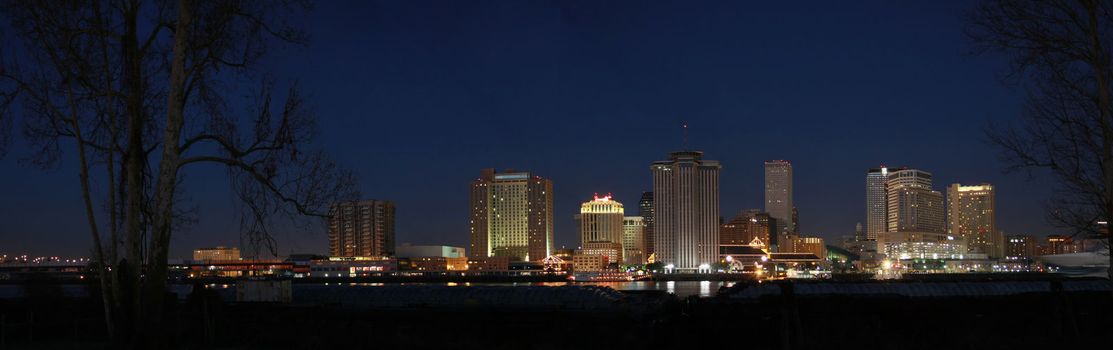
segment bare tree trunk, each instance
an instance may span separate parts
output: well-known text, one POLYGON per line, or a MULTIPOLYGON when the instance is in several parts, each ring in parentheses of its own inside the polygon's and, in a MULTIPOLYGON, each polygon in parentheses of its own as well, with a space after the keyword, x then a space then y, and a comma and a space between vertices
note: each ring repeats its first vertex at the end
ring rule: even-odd
MULTIPOLYGON (((1103 199, 1106 226, 1113 217, 1113 132, 1111 118, 1113 118, 1113 100, 1110 96, 1108 58, 1102 45, 1098 14, 1100 10, 1098 4, 1093 1, 1086 1, 1082 4, 1086 7, 1088 16, 1087 20, 1089 36, 1089 54, 1098 93, 1099 115, 1099 120, 1102 138, 1101 168, 1105 194, 1103 199)), ((1113 267, 1108 271, 1111 283, 1113 281, 1113 267)), ((1113 266, 1113 254, 1110 255, 1111 268, 1113 266)), ((1092 223, 1096 226, 1100 223, 1092 223)), ((1102 231, 1099 226, 1098 231, 1102 231)))
POLYGON ((178 8, 178 18, 175 26, 173 51, 167 106, 167 116, 158 175, 155 201, 154 224, 149 252, 145 299, 147 304, 146 310, 147 324, 159 324, 161 320, 167 273, 168 250, 174 217, 173 208, 178 172, 181 162, 181 153, 180 144, 184 115, 185 92, 187 77, 186 66, 187 56, 186 52, 190 37, 191 20, 193 3, 189 0, 180 0, 178 8))
POLYGON ((97 223, 90 192, 89 175, 89 167, 80 123, 75 119, 71 119, 77 145, 80 171, 79 176, 85 212, 91 231, 97 271, 104 307, 105 317, 107 330, 110 336, 115 333, 113 308, 111 302, 112 298, 106 271, 107 264, 97 223))
POLYGON ((134 335, 142 314, 140 299, 140 289, 143 267, 142 248, 143 224, 141 216, 143 211, 143 173, 146 163, 143 141, 145 114, 143 103, 144 89, 142 66, 137 37, 138 4, 132 1, 123 12, 124 17, 123 54, 123 83, 126 93, 127 137, 127 145, 125 149, 126 174, 125 187, 126 196, 125 203, 126 237, 125 258, 115 264, 121 275, 116 289, 121 293, 122 309, 121 315, 128 315, 123 326, 134 335))

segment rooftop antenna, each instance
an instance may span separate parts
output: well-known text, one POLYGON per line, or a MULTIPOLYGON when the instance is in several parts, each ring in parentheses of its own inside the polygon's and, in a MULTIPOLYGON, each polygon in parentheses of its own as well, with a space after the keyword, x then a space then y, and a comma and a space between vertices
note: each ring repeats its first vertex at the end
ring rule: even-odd
POLYGON ((688 151, 688 126, 685 122, 682 126, 683 132, 683 149, 684 151, 688 151))

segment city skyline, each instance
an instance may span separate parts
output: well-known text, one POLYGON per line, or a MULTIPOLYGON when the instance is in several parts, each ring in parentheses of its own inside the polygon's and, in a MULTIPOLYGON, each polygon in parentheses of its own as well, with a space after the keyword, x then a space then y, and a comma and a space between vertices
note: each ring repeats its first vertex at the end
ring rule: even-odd
POLYGON ((1113 169, 1113 1, 1047 0, 764 2, 663 0, 451 1, 442 0, 284 1, 0 0, 0 258, 0 348, 572 348, 707 348, 804 349, 847 346, 943 349, 1107 346, 1113 313, 1106 312, 1112 285, 1113 169), (907 325, 908 317, 957 329, 940 335, 907 325))
MULTIPOLYGON (((722 8, 690 9, 658 4, 620 15, 602 8, 565 9, 568 17, 554 22, 527 10, 515 19, 499 8, 479 6, 470 10, 492 21, 441 20, 449 13, 418 16, 410 4, 381 4, 382 21, 366 23, 360 15, 370 10, 323 3, 303 19, 315 39, 309 47, 338 53, 352 43, 333 38, 338 31, 400 32, 404 39, 396 42, 372 35, 357 40, 362 46, 384 48, 378 56, 357 50, 344 57, 310 57, 301 53, 273 59, 267 65, 299 78, 328 122, 321 125, 327 149, 336 150, 343 163, 357 167, 364 198, 394 199, 398 207, 397 242, 467 245, 467 181, 481 167, 529 169, 555 180, 554 216, 555 246, 573 246, 575 203, 586 194, 610 192, 626 204, 651 187, 642 165, 682 146, 680 125, 688 123, 690 145, 723 162, 722 214, 762 207, 761 160, 790 159, 795 169, 794 200, 802 215, 804 232, 832 240, 850 233, 863 218, 861 172, 882 162, 928 169, 938 176, 937 184, 990 182, 998 188, 999 227, 1006 232, 1039 235, 1057 232, 1044 221, 1042 204, 1055 187, 1036 171, 1034 185, 1022 174, 1001 175, 996 150, 986 145, 979 128, 953 128, 946 125, 1003 122, 1018 115, 1022 94, 1001 86, 992 74, 1007 65, 992 57, 970 57, 958 15, 968 4, 873 5, 887 16, 876 17, 860 8, 819 4, 821 11, 791 16, 792 21, 830 23, 830 17, 844 23, 821 33, 797 29, 757 36, 746 34, 768 24, 769 14, 794 12, 788 7, 764 4, 744 9, 723 3, 722 8), (665 41, 651 46, 638 44, 645 19, 666 13, 676 16, 678 25, 651 34, 665 41), (899 132, 912 143, 878 148, 876 136, 899 132), (539 24, 501 44, 489 38, 526 23, 539 24), (491 125, 500 138, 493 142, 460 137, 487 131, 491 125), (784 80, 784 73, 804 66, 809 80, 784 80), (575 142, 569 135, 589 132, 577 125, 593 125, 592 135, 608 135, 575 142), (691 51, 712 51, 720 58, 685 61, 691 51), (435 40, 443 32, 457 32, 459 45, 435 40), (901 57, 923 57, 917 65, 885 63, 901 57), (615 49, 598 33, 611 33, 625 45, 615 49), (419 42, 428 50, 416 50, 398 42, 419 42), (575 54, 584 49, 601 50, 598 57, 575 54), (427 121, 444 122, 446 127, 429 130, 427 121), (914 45, 896 38, 925 37, 914 45), (894 43, 882 49, 870 44, 877 40, 894 43), (396 164, 393 171, 379 171, 381 164, 396 164), (492 58, 482 53, 493 51, 507 54, 492 58), (494 81, 487 89, 472 81, 494 81), (727 20, 716 13, 737 14, 727 20), (822 42, 815 51, 800 51, 822 42), (624 66, 615 71, 610 59, 624 66), (559 40, 557 49, 543 48, 559 40), (428 87, 437 80, 445 86, 428 87), (772 125, 794 125, 791 130, 772 125)), ((13 223, 0 236, 0 246, 31 253, 81 255, 88 253, 88 228, 82 223, 71 154, 64 154, 59 170, 43 171, 17 162, 27 151, 16 145, 0 163, 7 200, 0 209, 0 219, 13 223)), ((239 244, 239 225, 225 184, 196 181, 221 172, 202 169, 185 175, 185 186, 191 190, 183 206, 197 208, 198 222, 174 237, 171 257, 186 257, 191 247, 239 244)), ((324 225, 309 230, 283 225, 276 236, 279 253, 327 251, 324 225)))

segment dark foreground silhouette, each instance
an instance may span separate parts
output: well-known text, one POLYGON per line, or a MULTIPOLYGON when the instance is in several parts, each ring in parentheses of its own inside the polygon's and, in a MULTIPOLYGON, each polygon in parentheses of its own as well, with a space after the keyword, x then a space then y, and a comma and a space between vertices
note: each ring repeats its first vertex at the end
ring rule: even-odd
MULTIPOLYGON (((326 292, 305 292, 289 304, 247 303, 228 302, 212 289, 200 288, 183 299, 170 305, 161 337, 170 348, 195 349, 345 348, 366 349, 402 346, 409 348, 567 349, 598 348, 690 348, 712 346, 751 349, 867 348, 872 349, 947 349, 1108 348, 1113 342, 1109 331, 1113 318, 1113 299, 1105 280, 1010 280, 937 281, 749 283, 722 290, 717 298, 680 298, 660 292, 619 292, 595 286, 545 287, 481 287, 391 286, 348 290, 333 288, 326 292)), ((14 349, 115 348, 104 335, 99 298, 68 298, 48 285, 29 286, 26 297, 0 300, 0 313, 3 317, 2 346, 14 349)))

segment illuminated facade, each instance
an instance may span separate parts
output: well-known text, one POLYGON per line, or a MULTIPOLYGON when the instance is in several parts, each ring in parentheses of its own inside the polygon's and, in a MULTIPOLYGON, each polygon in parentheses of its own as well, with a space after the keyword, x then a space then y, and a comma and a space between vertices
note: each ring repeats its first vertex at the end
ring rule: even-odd
POLYGON ((770 239, 777 236, 773 234, 775 231, 775 220, 768 214, 756 209, 752 209, 743 211, 728 222, 721 226, 720 237, 720 245, 745 245, 750 243, 756 238, 763 242, 776 243, 770 239))
POLYGON ((901 232, 887 232, 880 235, 877 240, 877 251, 890 259, 902 260, 915 259, 966 259, 971 258, 967 252, 966 242, 960 237, 956 237, 941 233, 931 232, 917 232, 903 231, 901 232))
POLYGON ((194 250, 192 255, 194 261, 235 261, 241 259, 240 249, 235 247, 230 247, 216 246, 218 247, 206 248, 202 248, 194 250))
POLYGON ((341 202, 333 204, 330 209, 329 222, 329 255, 336 257, 378 257, 393 256, 395 245, 394 241, 395 235, 395 207, 393 202, 377 200, 364 200, 360 201, 341 202))
POLYGON ((509 257, 502 256, 504 257, 470 257, 467 259, 468 271, 484 271, 495 272, 508 271, 510 261, 509 257))
POLYGON ((580 212, 576 217, 579 229, 581 246, 588 243, 597 242, 622 243, 624 210, 623 204, 614 200, 609 196, 595 196, 593 200, 582 203, 580 212))
POLYGON ((553 249, 552 188, 552 181, 526 172, 515 172, 497 173, 492 169, 483 169, 480 177, 472 182, 470 198, 470 244, 469 251, 474 257, 505 256, 516 260, 539 261, 550 255, 553 249))
POLYGON ((952 184, 947 191, 948 215, 948 233, 965 238, 970 253, 986 254, 990 258, 1002 258, 1004 254, 1004 244, 1002 234, 997 230, 995 215, 995 191, 993 186, 989 184, 982 184, 975 186, 962 186, 958 184, 952 184))
POLYGON ((704 153, 696 151, 672 152, 668 161, 656 161, 650 166, 653 176, 654 208, 655 260, 668 266, 672 264, 672 271, 696 272, 701 265, 708 266, 719 259, 719 177, 720 165, 718 161, 702 159, 704 153))
POLYGON ((888 180, 888 168, 884 166, 876 168, 872 168, 868 170, 866 178, 866 218, 865 239, 876 240, 879 234, 888 231, 888 206, 886 185, 888 180))
POLYGON ((792 166, 790 162, 783 160, 773 160, 764 162, 765 184, 765 211, 776 220, 776 231, 780 232, 785 230, 796 232, 795 223, 793 219, 793 177, 792 166))
POLYGON ((333 257, 326 260, 313 260, 309 262, 309 270, 305 277, 322 278, 363 277, 380 275, 384 272, 398 271, 399 261, 395 259, 381 258, 349 257, 333 257))
POLYGON ((818 257, 825 258, 827 255, 827 250, 824 239, 819 237, 797 237, 794 246, 794 253, 811 253, 818 257))
POLYGON ((576 254, 573 258, 573 270, 576 272, 599 272, 604 271, 609 262, 605 256, 597 255, 588 255, 576 254))
POLYGON ((604 257, 608 263, 622 263, 622 257, 623 247, 620 243, 608 242, 590 242, 583 245, 580 249, 576 250, 574 256, 584 256, 591 255, 604 257))
POLYGON ((903 169, 893 170, 888 170, 887 189, 887 227, 889 232, 921 232, 944 233, 944 209, 943 196, 940 192, 932 190, 932 174, 927 172, 915 169, 903 169))
POLYGON ((468 259, 465 257, 417 257, 419 258, 399 259, 400 269, 404 270, 421 271, 461 271, 468 270, 468 259))
POLYGON ((623 263, 629 265, 637 265, 644 264, 647 256, 645 253, 645 231, 646 225, 643 217, 637 216, 628 216, 623 218, 623 236, 622 240, 623 254, 623 263))

